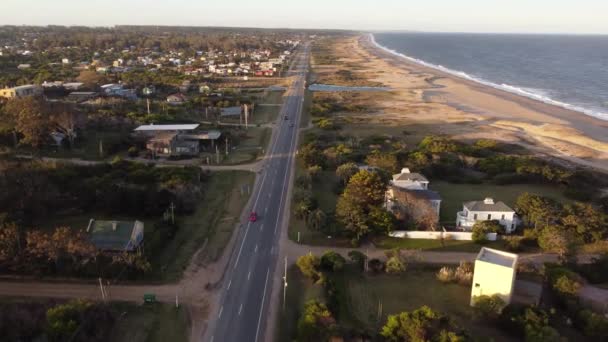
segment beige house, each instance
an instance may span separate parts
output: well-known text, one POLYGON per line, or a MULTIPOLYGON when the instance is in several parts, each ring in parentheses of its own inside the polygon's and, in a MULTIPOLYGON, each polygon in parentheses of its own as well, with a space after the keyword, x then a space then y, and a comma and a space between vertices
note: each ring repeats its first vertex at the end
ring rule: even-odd
POLYGON ((490 296, 497 295, 501 297, 507 305, 510 303, 512 298, 516 276, 516 272, 518 255, 484 247, 482 247, 477 257, 475 262, 470 304, 473 305, 476 297, 484 295, 490 296))

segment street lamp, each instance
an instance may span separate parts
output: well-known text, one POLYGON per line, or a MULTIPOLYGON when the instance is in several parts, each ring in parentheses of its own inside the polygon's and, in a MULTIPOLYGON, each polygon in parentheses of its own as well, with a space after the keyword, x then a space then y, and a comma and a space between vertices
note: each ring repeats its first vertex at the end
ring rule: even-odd
POLYGON ((287 281, 287 257, 285 257, 285 265, 283 281, 284 281, 284 287, 283 306, 283 310, 285 310, 286 302, 286 292, 288 284, 287 281))

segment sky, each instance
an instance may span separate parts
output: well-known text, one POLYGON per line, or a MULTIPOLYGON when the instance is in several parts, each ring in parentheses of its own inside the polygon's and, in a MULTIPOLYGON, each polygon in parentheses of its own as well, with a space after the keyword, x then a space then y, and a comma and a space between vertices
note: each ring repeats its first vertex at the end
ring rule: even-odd
POLYGON ((365 31, 400 30, 454 32, 562 33, 591 33, 608 34, 608 0, 377 0, 153 0, 0 0, 0 25, 66 25, 109 26, 126 24, 137 25, 221 26, 244 27, 344 29, 365 31))

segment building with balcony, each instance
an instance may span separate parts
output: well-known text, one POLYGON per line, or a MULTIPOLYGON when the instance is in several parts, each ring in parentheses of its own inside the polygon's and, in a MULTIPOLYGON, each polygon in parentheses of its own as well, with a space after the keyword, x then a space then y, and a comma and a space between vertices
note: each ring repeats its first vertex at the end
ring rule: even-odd
POLYGON ((501 201, 496 202, 491 198, 487 198, 482 201, 472 201, 463 203, 463 210, 457 213, 456 226, 464 230, 470 230, 477 221, 495 220, 505 228, 505 233, 510 233, 516 230, 518 222, 519 221, 514 210, 501 201))

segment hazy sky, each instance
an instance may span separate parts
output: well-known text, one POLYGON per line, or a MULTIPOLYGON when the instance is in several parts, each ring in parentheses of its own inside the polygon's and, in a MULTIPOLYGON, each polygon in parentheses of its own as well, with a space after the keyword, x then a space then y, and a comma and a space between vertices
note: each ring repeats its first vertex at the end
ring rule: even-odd
POLYGON ((280 27, 299 28, 327 28, 373 30, 402 30, 480 32, 542 32, 565 33, 608 33, 608 0, 379 0, 156 0, 0 0, 0 24, 69 25, 108 26, 119 24, 210 26, 280 27))

